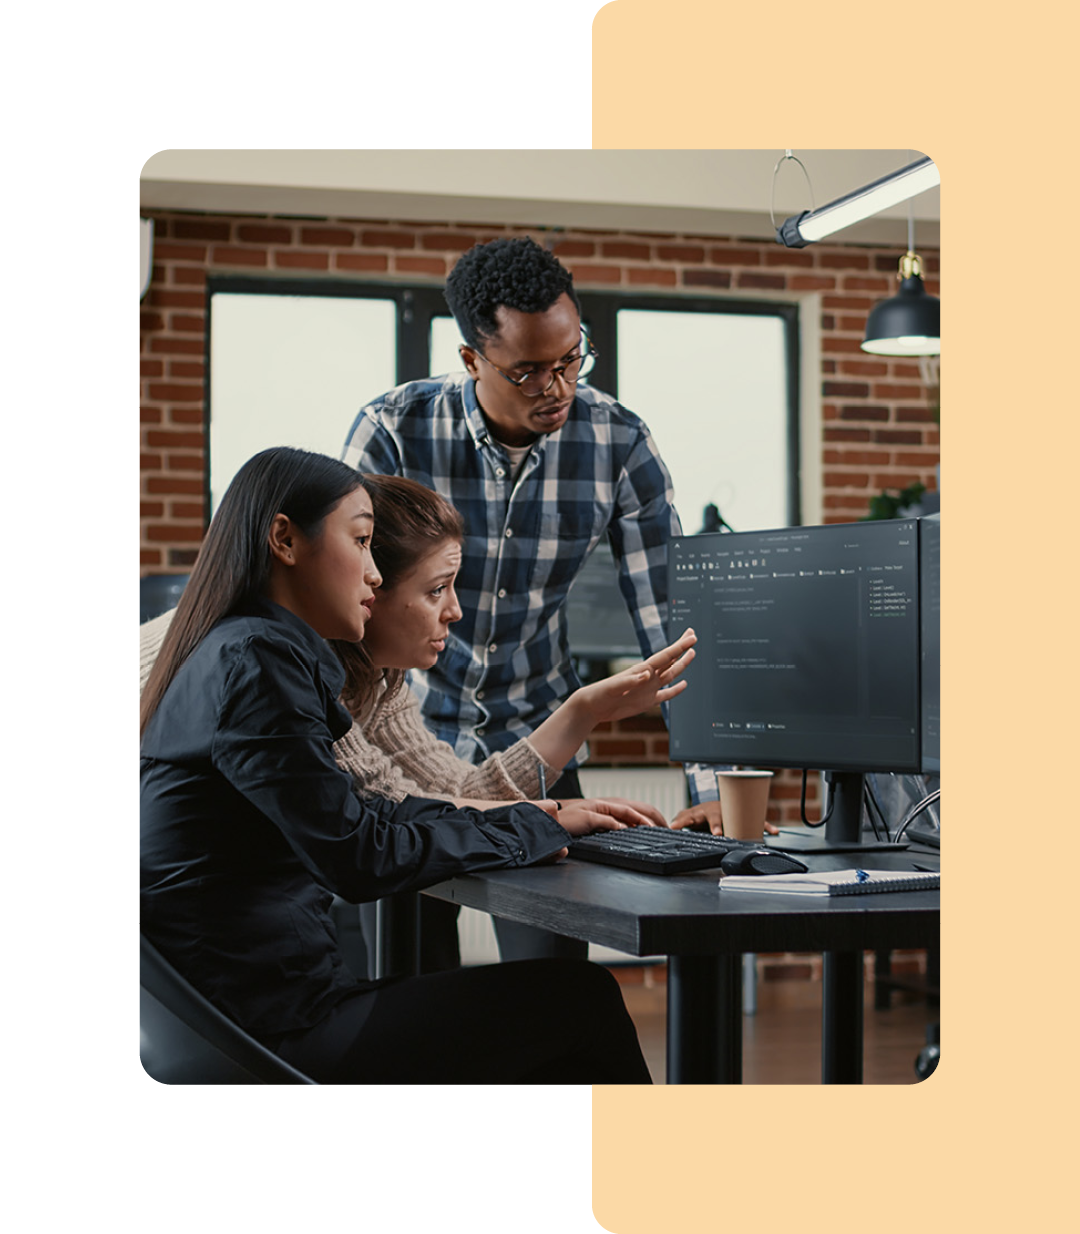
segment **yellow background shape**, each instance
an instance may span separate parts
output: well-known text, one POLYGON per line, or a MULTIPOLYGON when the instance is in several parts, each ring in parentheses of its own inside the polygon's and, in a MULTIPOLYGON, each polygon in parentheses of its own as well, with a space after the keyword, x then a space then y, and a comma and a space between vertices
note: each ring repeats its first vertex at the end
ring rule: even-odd
POLYGON ((922 151, 934 157, 942 176, 944 570, 943 661, 945 778, 949 837, 942 946, 943 1059, 929 1082, 896 1087, 598 1088, 593 1091, 593 1212, 615 1234, 683 1234, 730 1229, 928 1231, 964 1226, 1059 1228, 1071 1209, 1064 1194, 1074 1147, 1075 1078, 1071 940, 1075 938, 1072 831, 1077 552, 1071 502, 1077 461, 1073 209, 1078 160, 1070 142, 1077 111, 1071 55, 1077 43, 1075 12, 1043 3, 1014 6, 807 4, 728 5, 700 0, 617 0, 599 11, 593 25, 593 146, 600 148, 729 148, 776 149, 879 148, 922 151))

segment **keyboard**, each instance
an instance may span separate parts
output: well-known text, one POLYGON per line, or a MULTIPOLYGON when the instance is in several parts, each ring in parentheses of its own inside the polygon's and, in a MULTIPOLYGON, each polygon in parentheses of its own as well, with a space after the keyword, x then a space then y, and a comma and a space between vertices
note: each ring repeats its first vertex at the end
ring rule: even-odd
POLYGON ((753 841, 740 841, 703 832, 642 826, 621 830, 596 832, 573 841, 568 848, 571 857, 645 873, 665 875, 719 867, 723 857, 733 849, 760 846, 753 841))

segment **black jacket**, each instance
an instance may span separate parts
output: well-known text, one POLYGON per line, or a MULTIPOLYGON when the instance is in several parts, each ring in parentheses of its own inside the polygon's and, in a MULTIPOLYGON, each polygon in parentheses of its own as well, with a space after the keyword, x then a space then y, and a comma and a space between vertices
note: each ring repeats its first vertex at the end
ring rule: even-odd
POLYGON ((340 955, 329 909, 333 892, 352 903, 430 885, 456 873, 530 864, 567 845, 570 836, 544 812, 528 803, 482 812, 415 797, 397 803, 357 797, 350 777, 335 764, 331 745, 349 729, 352 720, 337 700, 344 674, 329 646, 307 624, 276 604, 261 602, 221 621, 198 646, 173 680, 145 732, 141 750, 142 929, 151 940, 209 999, 258 1037, 317 1024, 343 995, 359 988, 340 955))

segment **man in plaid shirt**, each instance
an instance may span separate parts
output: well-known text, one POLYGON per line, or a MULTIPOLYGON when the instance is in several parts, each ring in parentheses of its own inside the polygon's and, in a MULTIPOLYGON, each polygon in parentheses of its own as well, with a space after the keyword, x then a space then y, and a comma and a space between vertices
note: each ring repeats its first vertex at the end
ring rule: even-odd
MULTIPOLYGON (((570 662, 565 611, 567 595, 591 550, 606 537, 618 566, 619 580, 645 656, 665 647, 667 541, 682 530, 672 502, 672 482, 645 424, 608 395, 576 382, 590 370, 595 351, 583 329, 571 275, 554 256, 530 239, 500 239, 473 248, 459 259, 448 279, 445 295, 466 343, 459 349, 466 372, 406 383, 361 409, 348 435, 342 458, 360 471, 407 476, 444 494, 464 516, 466 535, 457 593, 463 613, 434 669, 411 674, 427 724, 464 759, 476 762, 528 735, 580 684, 570 662)), ((586 945, 569 940, 542 946, 538 931, 497 921, 501 955, 583 954, 586 945), (517 947, 509 936, 533 939, 517 947)), ((551 797, 582 795, 572 767, 548 790, 551 797)))

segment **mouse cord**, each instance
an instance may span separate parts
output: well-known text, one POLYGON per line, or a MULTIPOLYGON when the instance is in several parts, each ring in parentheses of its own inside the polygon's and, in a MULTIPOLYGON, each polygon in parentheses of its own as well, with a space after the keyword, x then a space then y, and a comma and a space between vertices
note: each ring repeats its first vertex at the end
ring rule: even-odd
POLYGON ((807 827, 815 828, 823 826, 831 816, 835 800, 835 796, 831 791, 828 795, 828 808, 817 822, 813 822, 806 817, 806 795, 808 770, 804 768, 802 774, 800 804, 800 810, 802 821, 807 827))
POLYGON ((885 842, 889 841, 888 824, 883 811, 878 801, 871 777, 865 778, 864 797, 867 808, 867 816, 870 822, 873 833, 876 840, 885 842))

